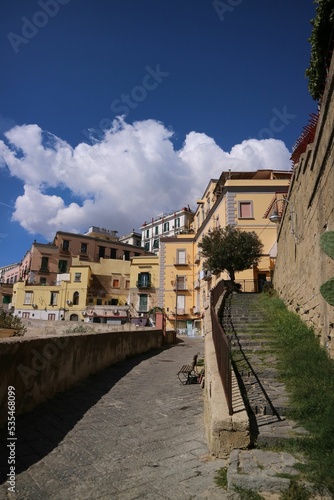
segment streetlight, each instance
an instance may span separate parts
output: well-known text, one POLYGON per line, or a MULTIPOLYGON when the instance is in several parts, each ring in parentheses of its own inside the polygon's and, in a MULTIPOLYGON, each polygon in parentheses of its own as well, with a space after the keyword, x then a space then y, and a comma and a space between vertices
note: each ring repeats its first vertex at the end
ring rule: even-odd
POLYGON ((291 233, 295 238, 297 241, 298 239, 297 233, 295 228, 296 214, 292 205, 287 199, 283 198, 279 199, 275 200, 276 207, 273 211, 269 217, 269 220, 274 223, 279 224, 280 224, 283 216, 283 212, 285 212, 285 205, 284 207, 281 212, 282 213, 279 213, 278 206, 278 202, 280 202, 285 203, 290 205, 290 218, 289 216, 290 224, 290 229, 291 233))

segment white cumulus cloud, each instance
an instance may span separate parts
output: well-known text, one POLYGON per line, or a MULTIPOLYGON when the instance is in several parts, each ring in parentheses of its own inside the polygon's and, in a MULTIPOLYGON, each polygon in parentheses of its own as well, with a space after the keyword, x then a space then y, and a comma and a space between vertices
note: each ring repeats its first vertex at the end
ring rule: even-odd
POLYGON ((271 139, 260 140, 250 139, 236 145, 228 152, 221 149, 212 138, 203 133, 192 132, 188 133, 180 150, 175 150, 172 140, 173 132, 156 120, 137 121, 130 125, 118 117, 102 140, 91 145, 82 142, 74 148, 62 139, 44 131, 36 124, 16 126, 5 133, 6 141, 0 141, 0 167, 8 169, 10 174, 23 182, 23 192, 17 197, 13 219, 31 234, 40 234, 51 241, 57 230, 85 232, 91 224, 116 230, 122 235, 134 228, 138 229, 144 221, 163 211, 173 211, 189 204, 194 209, 195 200, 200 197, 211 178, 218 178, 222 171, 253 171, 259 169, 291 170, 290 153, 282 141, 271 139), (64 190, 75 198, 76 202, 65 202, 64 190))

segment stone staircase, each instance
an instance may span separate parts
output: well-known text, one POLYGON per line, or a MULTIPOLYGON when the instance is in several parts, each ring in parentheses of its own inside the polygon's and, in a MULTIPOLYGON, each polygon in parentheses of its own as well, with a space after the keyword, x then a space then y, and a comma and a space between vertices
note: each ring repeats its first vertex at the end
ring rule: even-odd
POLYGON ((234 293, 227 299, 224 313, 223 322, 224 330, 231 340, 232 356, 234 368, 245 403, 248 411, 252 444, 257 446, 273 444, 277 441, 285 438, 304 434, 305 430, 297 426, 297 424, 286 417, 289 407, 289 399, 285 384, 280 381, 277 366, 277 360, 273 346, 273 330, 265 319, 259 304, 259 294, 253 293, 234 293))
MULTIPOLYGON (((260 498, 274 500, 281 498, 281 493, 289 489, 293 477, 298 477, 300 464, 304 459, 301 455, 295 456, 283 451, 276 451, 272 446, 288 438, 305 437, 306 430, 288 417, 289 397, 285 384, 280 380, 277 365, 278 361, 275 354, 273 330, 264 315, 259 304, 260 294, 250 293, 233 293, 226 301, 222 323, 225 331, 231 340, 233 365, 249 418, 251 443, 248 449, 233 449, 230 455, 227 470, 227 490, 232 491, 238 488, 259 493, 260 498)), ((312 484, 306 484, 311 494, 311 498, 329 500, 331 496, 324 493, 319 496, 312 484)))

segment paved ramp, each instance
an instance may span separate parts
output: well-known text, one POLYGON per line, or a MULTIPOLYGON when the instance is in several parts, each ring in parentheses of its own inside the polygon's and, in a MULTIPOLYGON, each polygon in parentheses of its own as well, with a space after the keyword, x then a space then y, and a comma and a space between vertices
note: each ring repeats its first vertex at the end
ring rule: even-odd
POLYGON ((139 498, 152 499, 210 499, 235 498, 234 494, 224 492, 215 485, 214 477, 218 469, 226 465, 226 461, 213 459, 209 454, 203 429, 203 391, 199 385, 181 385, 175 374, 184 363, 190 363, 194 354, 199 352, 202 357, 205 349, 203 339, 182 337, 182 341, 174 346, 122 362, 109 368, 42 405, 32 412, 17 418, 16 425, 17 434, 16 457, 16 497, 8 496, 6 477, 8 470, 5 432, 1 432, 1 474, 0 499, 11 498, 35 500, 100 499, 115 499, 123 500, 139 498))

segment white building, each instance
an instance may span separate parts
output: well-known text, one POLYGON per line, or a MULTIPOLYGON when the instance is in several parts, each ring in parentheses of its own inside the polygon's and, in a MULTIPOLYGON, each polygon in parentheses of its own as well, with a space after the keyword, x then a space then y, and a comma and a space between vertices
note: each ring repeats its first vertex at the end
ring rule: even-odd
POLYGON ((178 234, 186 234, 193 230, 191 226, 194 217, 194 213, 188 206, 176 211, 169 213, 163 213, 159 214, 149 222, 144 222, 140 229, 142 233, 142 245, 146 251, 157 253, 159 250, 159 241, 161 237, 165 237, 174 236, 178 234))

